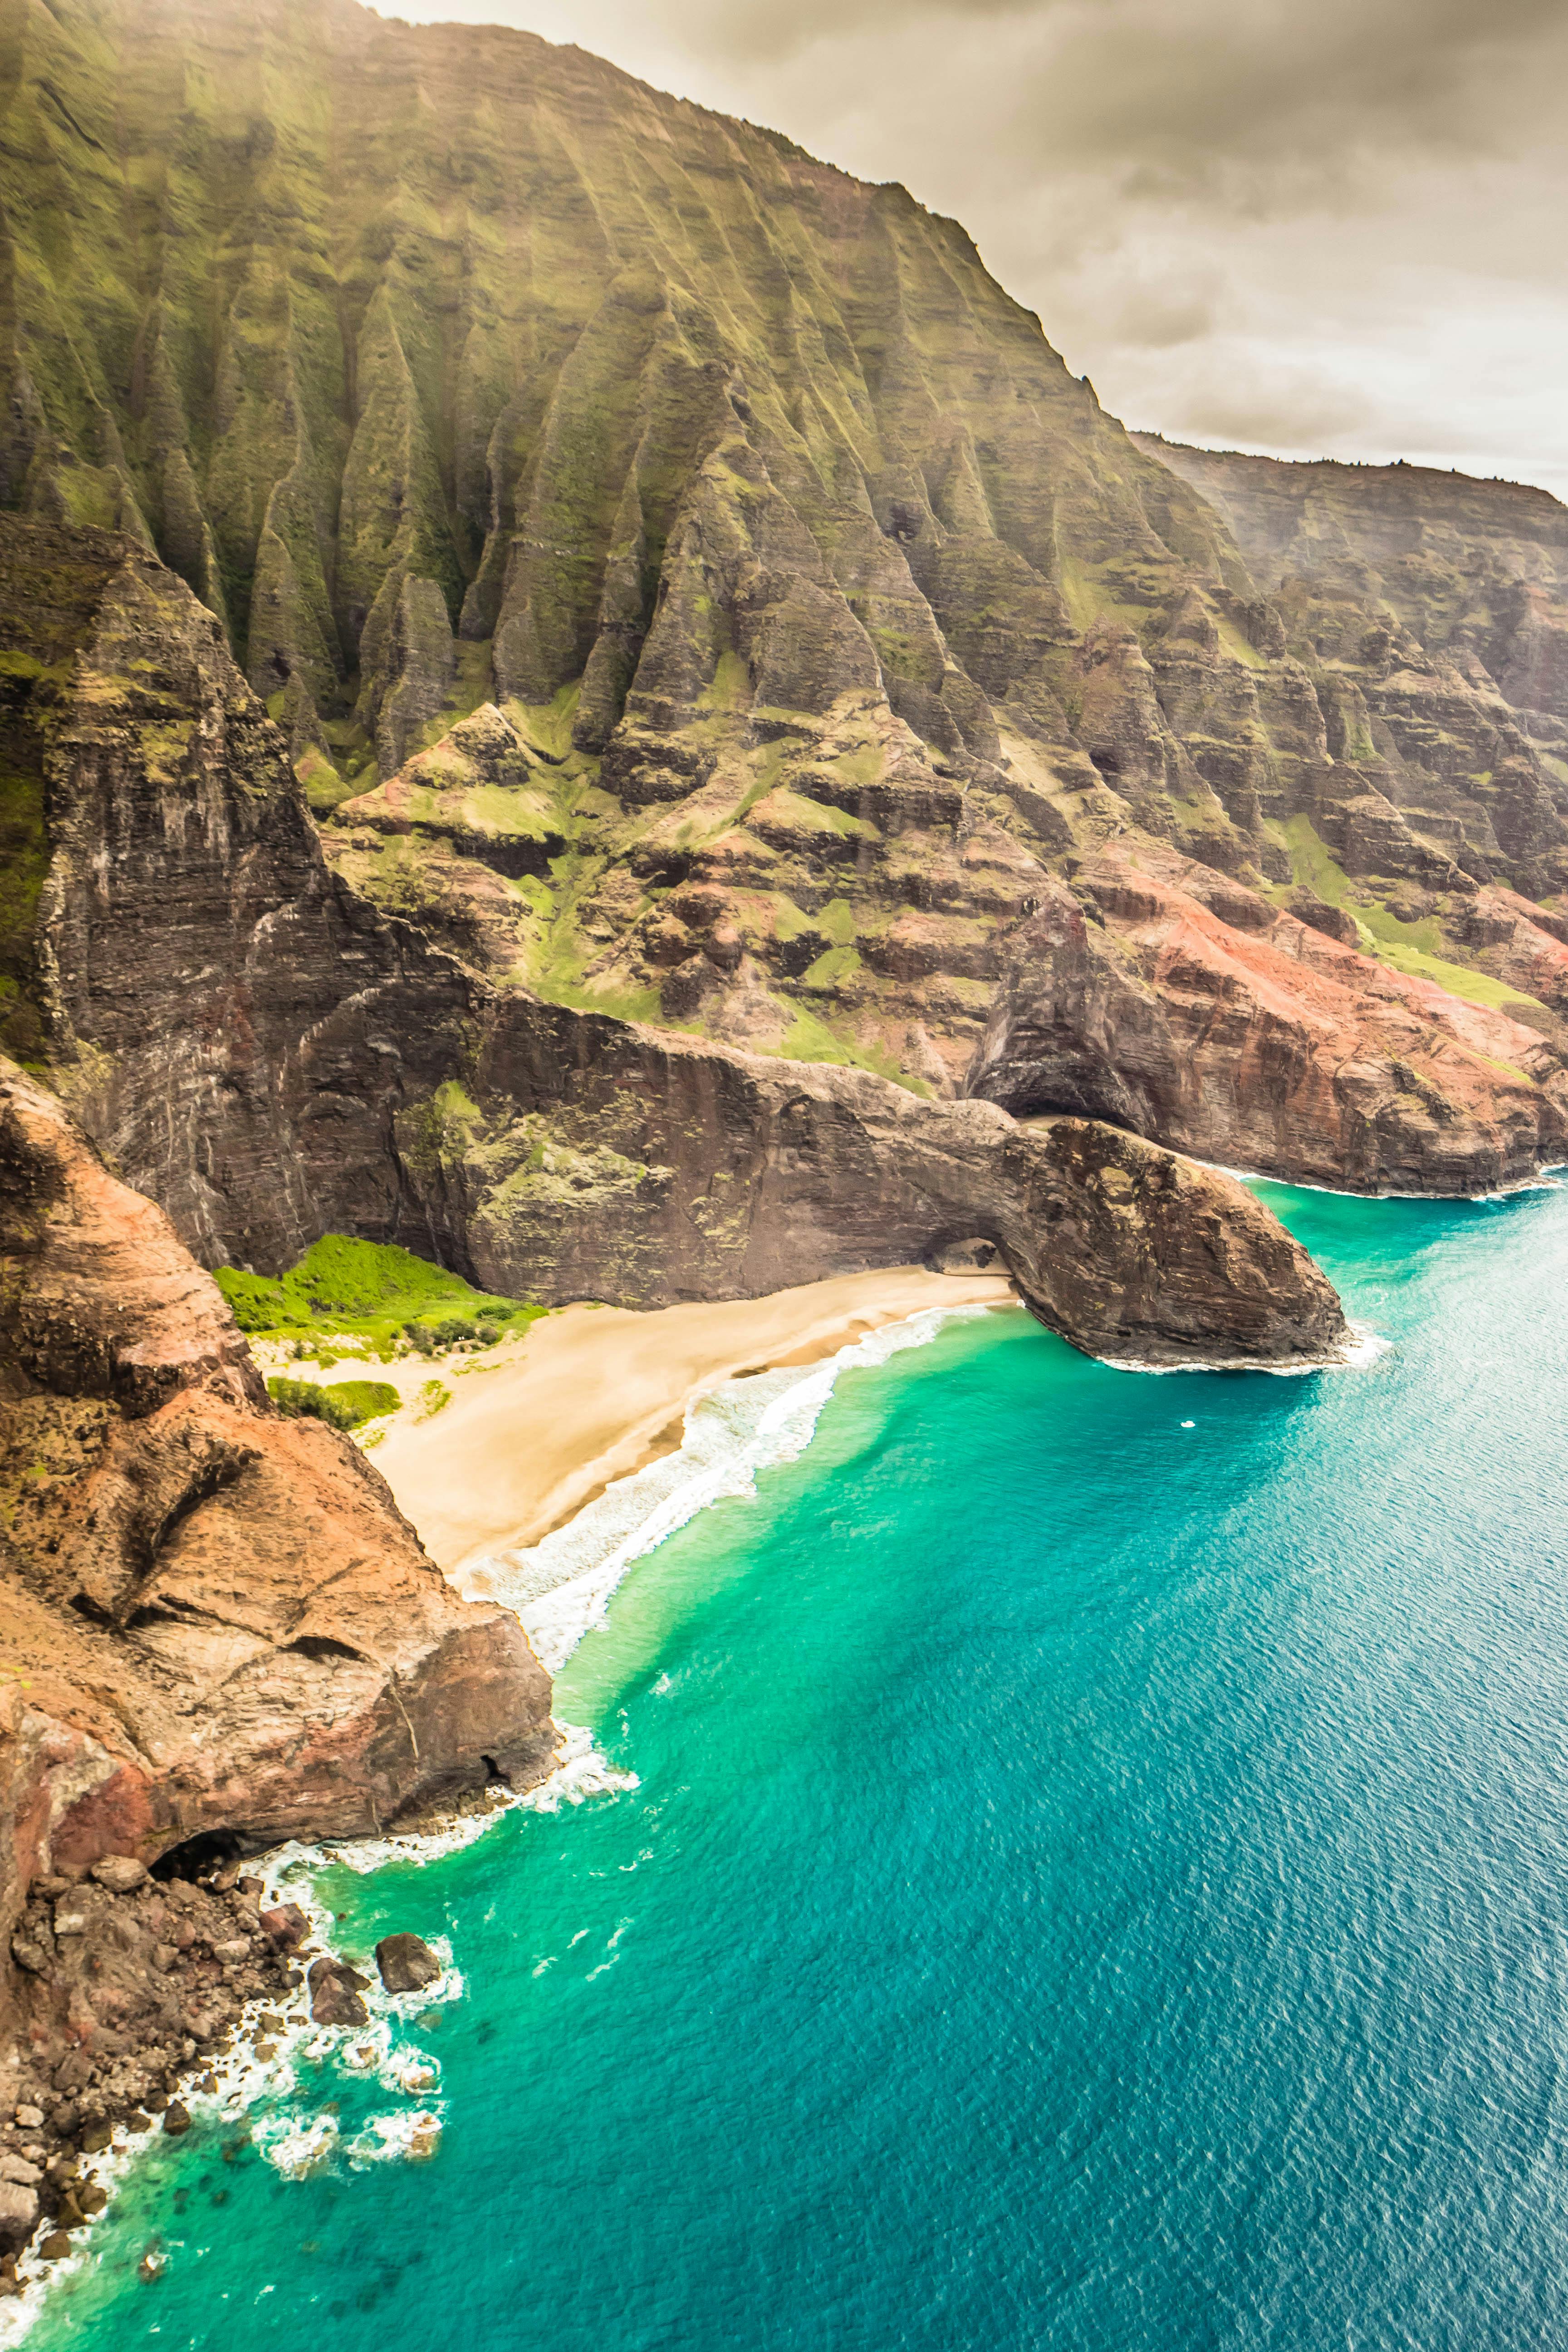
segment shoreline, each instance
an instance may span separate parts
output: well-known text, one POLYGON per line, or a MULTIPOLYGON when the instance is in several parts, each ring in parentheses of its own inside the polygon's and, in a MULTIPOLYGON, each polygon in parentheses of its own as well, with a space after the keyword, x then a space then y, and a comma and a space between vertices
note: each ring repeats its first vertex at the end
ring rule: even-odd
POLYGON ((1387 1188, 1371 1192, 1331 1186, 1292 1176, 1284 1176, 1197 1159, 1194 1155, 1180 1155, 1193 1157, 1195 1164, 1246 1184, 1265 1183, 1343 1199, 1373 1202, 1394 1201, 1481 1204, 1496 1203, 1532 1191, 1563 1189, 1563 1180, 1568 1177, 1568 1160, 1542 1164, 1533 1174, 1500 1188, 1479 1192, 1415 1192, 1387 1188))
POLYGON ((705 1395, 730 1381, 824 1362, 878 1330, 924 1313, 1016 1306, 1016 1292, 1005 1275, 952 1276, 902 1266, 802 1286, 753 1299, 691 1303, 644 1311, 584 1304, 555 1310, 515 1341, 455 1366, 442 1360, 387 1367, 410 1387, 450 1371, 454 1392, 437 1413, 419 1419, 414 1399, 372 1432, 371 1457, 439 1569, 461 1591, 466 1571, 499 1552, 527 1550, 578 1517, 611 1486, 680 1449, 688 1413, 705 1395))
MULTIPOLYGON (((556 1311, 503 1349, 375 1365, 405 1392, 402 1409, 373 1427, 405 1443, 392 1456, 394 1496, 454 1585, 463 1560, 489 1559, 483 1530, 531 1541, 595 1516, 595 1503, 666 1460, 679 1473, 692 1418, 714 1391, 737 1381, 806 1403, 787 1450, 804 1448, 839 1369, 870 1341, 865 1362, 931 1337, 948 1318, 1021 1307, 1005 1276, 946 1276, 910 1266, 833 1279, 761 1298, 637 1311, 584 1305, 556 1311), (465 1383, 436 1414, 420 1415, 419 1388, 441 1373, 465 1383), (547 1419, 549 1441, 538 1457, 518 1429, 547 1419), (635 1413, 628 1423, 625 1393, 628 1355, 635 1413), (486 1513, 487 1478, 500 1490, 486 1513), (456 1492, 467 1508, 440 1507, 456 1492)), ((385 2144, 340 2143, 329 2109, 313 2118, 278 2114, 257 2144, 284 2175, 342 2157, 353 2165, 430 2155, 440 2136, 444 2107, 426 2053, 393 2049, 404 1999, 367 1986, 372 2019, 367 2029, 318 2025, 298 1960, 340 1954, 331 1917, 312 1890, 314 1871, 337 1864, 367 1875, 392 1863, 426 1864, 468 1844, 511 1811, 548 1812, 637 1786, 636 1776, 611 1768, 584 1728, 560 1722, 552 1768, 530 1789, 468 1808, 438 1809, 372 1839, 286 1845, 228 1866, 213 1885, 235 1884, 244 1869, 266 1888, 260 1902, 299 1904, 310 1923, 302 1948, 279 1954, 281 1982, 250 1999, 217 2037, 170 2072, 170 2098, 194 2123, 238 2122, 265 2099, 287 2099, 301 2083, 300 2063, 374 2075, 394 2097, 420 2098, 420 2106, 370 2120, 385 2144), (395 2071, 405 2058, 420 2071, 405 2081, 395 2071)), ((42 2258, 48 2216, 17 2256, 13 2291, 0 2302, 0 2351, 21 2346, 55 2296, 92 2268, 98 2223, 114 2213, 117 2190, 156 2137, 161 2116, 115 2116, 92 2160, 91 2177, 108 2193, 103 2208, 72 2228, 68 2254, 42 2258)), ((458 1997, 463 1979, 448 1954, 442 1985, 414 2005, 458 1997)), ((619 1574, 595 1587, 594 1615, 576 1623, 570 1647, 601 1609, 619 1574)), ((156 2236, 142 2256, 151 2277, 164 2259, 156 2236)))

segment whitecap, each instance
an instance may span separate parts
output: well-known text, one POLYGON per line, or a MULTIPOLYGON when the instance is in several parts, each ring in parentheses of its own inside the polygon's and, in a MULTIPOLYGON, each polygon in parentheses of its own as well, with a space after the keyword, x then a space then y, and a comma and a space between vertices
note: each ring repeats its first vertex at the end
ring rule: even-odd
POLYGON ((266 2118, 256 2127, 255 2141, 261 2155, 288 2179, 298 2179, 324 2168, 331 2160, 339 2139, 336 2117, 324 2113, 307 2119, 296 2114, 282 2113, 266 2118))
POLYGON ((355 2169, 374 2162, 427 2160, 437 2153, 442 2132, 442 2120, 437 2113, 428 2108, 374 2116, 348 2145, 349 2161, 355 2169))

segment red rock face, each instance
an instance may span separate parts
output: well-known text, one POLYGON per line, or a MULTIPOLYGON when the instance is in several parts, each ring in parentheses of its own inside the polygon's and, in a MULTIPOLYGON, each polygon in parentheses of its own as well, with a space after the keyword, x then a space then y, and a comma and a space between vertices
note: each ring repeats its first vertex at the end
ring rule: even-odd
MULTIPOLYGON (((553 1748, 549 1684, 512 1615, 459 1601, 426 1556, 378 1475, 346 1439, 316 1422, 286 1422, 272 1411, 220 1293, 178 1244, 162 1213, 111 1178, 55 1100, 0 1062, 0 1933, 8 1937, 30 1881, 41 1873, 79 1872, 109 1853, 152 1858, 187 1839, 220 1832, 253 1850, 286 1838, 376 1832, 415 1803, 483 1784, 495 1769, 523 1786, 547 1770, 553 1748)), ((47 1980, 29 1976, 31 2022, 46 2041, 69 2025, 52 2013, 47 1980)))
MULTIPOLYGON (((1471 1192, 1521 1180, 1568 1149, 1568 1081, 1540 1034, 1506 1013, 1455 998, 1428 980, 1396 973, 1221 875, 1153 849, 1102 855, 1011 935, 1006 971, 968 1089, 1023 1115, 1068 1109, 1117 1120, 1180 1150, 1287 1179, 1348 1189, 1471 1192)), ((1568 969, 1568 950, 1520 912, 1530 903, 1496 891, 1511 955, 1568 969)))

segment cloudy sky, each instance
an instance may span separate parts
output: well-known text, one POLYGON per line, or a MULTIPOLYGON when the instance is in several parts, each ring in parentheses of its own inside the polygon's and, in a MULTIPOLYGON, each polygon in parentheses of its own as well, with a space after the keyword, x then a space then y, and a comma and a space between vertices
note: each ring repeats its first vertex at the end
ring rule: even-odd
POLYGON ((384 14, 508 21, 595 50, 658 86, 774 127, 864 178, 903 181, 924 203, 963 220, 996 277, 1040 315, 1052 342, 1128 423, 1190 440, 1288 455, 1412 460, 1543 484, 1568 498, 1568 269, 1564 257, 1568 0, 383 0, 384 14))

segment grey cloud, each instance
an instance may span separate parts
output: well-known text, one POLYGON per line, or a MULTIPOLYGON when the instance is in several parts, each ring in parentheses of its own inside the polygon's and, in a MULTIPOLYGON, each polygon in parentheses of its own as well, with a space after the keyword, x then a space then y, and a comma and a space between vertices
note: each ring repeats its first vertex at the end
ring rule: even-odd
POLYGON ((395 0, 400 13, 509 19, 599 51, 656 84, 774 127, 864 178, 902 180, 921 200, 963 221, 992 268, 1112 408, 1155 430, 1295 454, 1416 457, 1568 485, 1568 415, 1555 389, 1568 365, 1568 297, 1560 259, 1568 168, 1560 115, 1568 79, 1568 0, 395 0))

